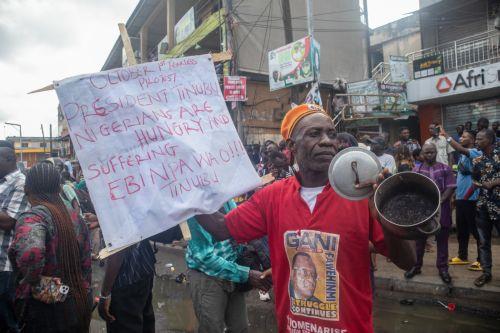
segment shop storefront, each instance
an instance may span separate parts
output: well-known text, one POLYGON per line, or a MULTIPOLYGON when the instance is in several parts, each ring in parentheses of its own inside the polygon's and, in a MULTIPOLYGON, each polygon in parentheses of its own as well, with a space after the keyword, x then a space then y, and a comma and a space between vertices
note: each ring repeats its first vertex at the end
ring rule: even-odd
POLYGON ((441 123, 449 133, 454 133, 456 126, 471 120, 473 128, 480 117, 488 118, 491 122, 500 119, 500 62, 486 65, 474 67, 464 70, 410 81, 407 86, 408 101, 418 105, 418 111, 422 136, 420 140, 425 140, 429 135, 427 129, 430 123, 435 122, 441 123))

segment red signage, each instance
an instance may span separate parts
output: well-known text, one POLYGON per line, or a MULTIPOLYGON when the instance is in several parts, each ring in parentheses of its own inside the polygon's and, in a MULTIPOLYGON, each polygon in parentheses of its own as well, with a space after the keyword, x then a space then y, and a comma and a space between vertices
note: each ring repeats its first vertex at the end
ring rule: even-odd
POLYGON ((224 99, 227 101, 247 101, 246 90, 246 77, 240 76, 224 76, 224 99))
POLYGON ((451 88, 453 84, 452 83, 448 78, 449 77, 443 77, 439 79, 436 85, 436 89, 441 93, 445 93, 449 91, 451 88))

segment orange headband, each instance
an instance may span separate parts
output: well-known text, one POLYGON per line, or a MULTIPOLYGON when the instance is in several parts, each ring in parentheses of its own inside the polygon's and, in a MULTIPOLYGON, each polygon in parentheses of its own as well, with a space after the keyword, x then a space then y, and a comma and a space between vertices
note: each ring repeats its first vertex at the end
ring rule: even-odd
POLYGON ((287 140, 289 139, 295 127, 300 120, 308 115, 315 113, 322 113, 327 115, 325 111, 319 106, 314 104, 303 104, 296 106, 287 112, 282 122, 281 127, 281 134, 284 139, 287 140))

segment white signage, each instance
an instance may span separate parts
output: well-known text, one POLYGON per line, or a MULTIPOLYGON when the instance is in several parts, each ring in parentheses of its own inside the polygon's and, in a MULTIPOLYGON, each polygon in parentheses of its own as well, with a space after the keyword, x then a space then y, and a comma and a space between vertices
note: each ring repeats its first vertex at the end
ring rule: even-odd
POLYGON ((229 199, 257 187, 260 181, 237 134, 225 104, 210 55, 198 56, 166 60, 69 78, 55 83, 58 98, 69 127, 70 135, 83 171, 100 223, 107 246, 112 249, 131 244, 166 230, 194 215, 215 212, 229 199))
POLYGON ((408 82, 410 79, 409 70, 409 66, 407 57, 397 56, 392 56, 391 54, 389 64, 390 65, 391 81, 397 83, 401 83, 408 82))
POLYGON ((407 87, 407 92, 408 102, 412 103, 422 101, 436 99, 444 97, 467 93, 471 92, 500 87, 500 63, 496 63, 479 67, 476 67, 461 71, 448 73, 442 75, 425 78, 408 82, 407 87))

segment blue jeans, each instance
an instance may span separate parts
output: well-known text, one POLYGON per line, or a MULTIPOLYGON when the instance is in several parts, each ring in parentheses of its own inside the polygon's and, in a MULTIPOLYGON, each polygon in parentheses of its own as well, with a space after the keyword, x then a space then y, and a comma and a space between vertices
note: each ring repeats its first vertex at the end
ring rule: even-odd
POLYGON ((19 332, 18 324, 14 314, 14 308, 13 304, 15 296, 15 291, 14 276, 13 272, 7 272, 0 272, 0 330, 6 329, 10 332, 19 332))

